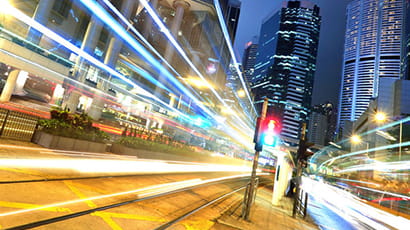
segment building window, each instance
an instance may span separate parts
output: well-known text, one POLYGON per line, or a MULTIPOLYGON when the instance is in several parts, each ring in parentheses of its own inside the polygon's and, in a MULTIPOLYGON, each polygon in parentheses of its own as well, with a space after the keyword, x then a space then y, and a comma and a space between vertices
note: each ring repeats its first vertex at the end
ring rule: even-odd
POLYGON ((67 17, 71 8, 72 2, 69 0, 57 0, 59 1, 55 1, 52 9, 59 14, 65 18, 67 17))

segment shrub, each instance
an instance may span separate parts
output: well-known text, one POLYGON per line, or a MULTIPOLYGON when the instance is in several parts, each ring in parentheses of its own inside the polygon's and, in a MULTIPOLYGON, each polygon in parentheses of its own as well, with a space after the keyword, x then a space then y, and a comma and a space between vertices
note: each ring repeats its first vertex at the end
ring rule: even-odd
POLYGON ((56 108, 50 111, 51 119, 41 119, 38 123, 42 131, 55 135, 60 136, 68 137, 85 140, 99 142, 104 142, 109 140, 109 135, 95 127, 92 126, 92 118, 85 113, 79 114, 71 114, 67 111, 56 108))
POLYGON ((138 138, 132 137, 123 137, 116 141, 116 143, 121 144, 127 147, 131 148, 140 149, 165 153, 168 153, 184 155, 189 155, 191 154, 195 151, 189 147, 185 145, 181 145, 178 147, 161 143, 154 142, 138 138))

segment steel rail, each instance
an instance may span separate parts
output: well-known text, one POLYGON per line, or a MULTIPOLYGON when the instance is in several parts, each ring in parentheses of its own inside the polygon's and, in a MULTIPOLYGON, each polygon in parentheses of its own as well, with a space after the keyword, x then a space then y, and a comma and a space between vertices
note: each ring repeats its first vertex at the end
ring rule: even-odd
MULTIPOLYGON (((36 179, 26 180, 6 181, 0 181, 0 184, 8 184, 27 183, 48 182, 55 181, 76 180, 97 179, 117 178, 128 177, 138 177, 147 176, 164 175, 164 173, 143 173, 139 174, 131 174, 111 175, 96 176, 82 177, 73 177, 53 178, 36 179)), ((179 174, 177 175, 188 174, 202 174, 217 173, 221 173, 216 171, 214 172, 180 172, 168 173, 165 175, 174 175, 179 174)))
POLYGON ((218 201, 223 199, 237 192, 246 188, 247 187, 246 185, 241 187, 223 195, 204 204, 199 207, 187 212, 184 214, 162 225, 157 228, 154 229, 157 230, 162 230, 166 229, 172 225, 199 211, 204 208, 208 207, 208 206, 213 204, 218 201))
POLYGON ((197 188, 204 187, 217 184, 222 184, 228 181, 232 182, 236 182, 250 179, 249 176, 244 176, 244 177, 232 179, 227 179, 215 182, 209 182, 209 183, 182 188, 150 196, 129 200, 121 202, 100 207, 86 210, 65 215, 57 217, 46 219, 25 224, 8 228, 6 230, 22 230, 29 229, 46 225, 66 220, 90 214, 94 212, 101 211, 114 208, 125 205, 138 202, 155 198, 161 197, 172 194, 186 191, 191 190, 197 188))

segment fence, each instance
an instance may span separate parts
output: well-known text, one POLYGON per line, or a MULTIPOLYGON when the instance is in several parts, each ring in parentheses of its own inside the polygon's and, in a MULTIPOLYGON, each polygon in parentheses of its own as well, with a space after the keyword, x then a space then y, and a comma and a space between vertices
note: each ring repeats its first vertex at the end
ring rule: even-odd
POLYGON ((308 200, 308 193, 304 191, 301 189, 297 189, 297 192, 294 194, 295 198, 294 196, 295 201, 293 209, 293 217, 299 216, 306 219, 308 200))
POLYGON ((24 113, 0 108, 0 137, 5 138, 18 140, 25 141, 30 141, 33 135, 37 125, 39 118, 35 116, 26 114, 24 113))

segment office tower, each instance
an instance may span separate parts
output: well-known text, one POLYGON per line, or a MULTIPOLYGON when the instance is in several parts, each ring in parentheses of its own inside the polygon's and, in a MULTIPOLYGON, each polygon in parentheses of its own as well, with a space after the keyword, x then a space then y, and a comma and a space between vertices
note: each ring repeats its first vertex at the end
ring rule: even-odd
POLYGON ((335 134, 337 115, 336 109, 332 103, 329 102, 313 106, 312 111, 310 115, 307 137, 309 141, 314 143, 317 145, 321 145, 323 146, 328 145, 329 142, 333 141, 335 134))
POLYGON ((232 44, 235 39, 235 37, 239 20, 241 4, 241 2, 237 0, 221 0, 220 2, 221 6, 229 33, 232 42, 232 44))
POLYGON ((252 80, 252 90, 255 96, 255 107, 260 110, 265 96, 269 99, 268 113, 272 114, 280 119, 282 123, 282 137, 287 138, 291 141, 296 141, 300 136, 300 131, 301 123, 307 122, 310 110, 314 77, 321 19, 318 6, 308 1, 290 1, 285 3, 280 11, 269 16, 264 20, 261 28, 258 51, 255 67, 255 71, 252 80))
POLYGON ((343 127, 346 121, 356 121, 368 107, 371 99, 378 96, 381 79, 388 78, 399 79, 402 41, 402 33, 404 6, 404 0, 354 0, 348 5, 347 10, 343 70, 338 122, 339 127, 343 127))
POLYGON ((242 59, 242 64, 244 76, 249 86, 251 85, 252 76, 253 76, 256 58, 257 52, 258 44, 254 43, 251 41, 246 44, 246 46, 242 59))
POLYGON ((307 139, 311 142, 318 146, 325 146, 325 138, 327 126, 327 119, 326 115, 314 110, 313 109, 310 115, 310 118, 307 136, 307 139))
POLYGON ((403 33, 402 40, 403 44, 402 49, 403 47, 402 54, 402 58, 401 75, 401 79, 403 79, 410 80, 410 1, 405 1, 404 10, 403 14, 404 14, 403 29, 403 33))

